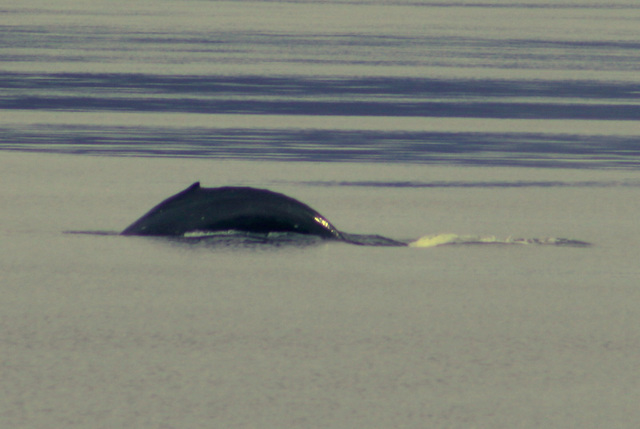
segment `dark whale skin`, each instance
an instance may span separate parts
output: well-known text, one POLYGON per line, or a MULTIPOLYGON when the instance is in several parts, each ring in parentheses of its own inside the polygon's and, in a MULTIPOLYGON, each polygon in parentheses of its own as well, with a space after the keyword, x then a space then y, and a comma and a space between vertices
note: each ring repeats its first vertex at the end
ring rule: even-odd
POLYGON ((285 195, 267 190, 247 187, 202 188, 197 181, 185 190, 163 201, 121 232, 122 235, 165 236, 181 236, 186 233, 196 231, 209 232, 233 230, 259 233, 280 232, 290 232, 313 235, 327 239, 344 240, 343 235, 322 215, 303 203, 285 195))

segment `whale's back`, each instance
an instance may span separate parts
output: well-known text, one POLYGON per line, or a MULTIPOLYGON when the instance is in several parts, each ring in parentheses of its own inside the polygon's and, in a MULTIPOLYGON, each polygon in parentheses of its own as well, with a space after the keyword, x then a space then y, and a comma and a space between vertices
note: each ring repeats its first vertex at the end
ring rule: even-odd
POLYGON ((282 194, 267 190, 245 187, 202 188, 198 181, 185 190, 163 201, 124 230, 123 235, 179 236, 189 232, 200 231, 206 232, 234 230, 260 233, 277 232, 291 232, 315 235, 325 238, 342 239, 341 233, 323 216, 302 202, 282 194))

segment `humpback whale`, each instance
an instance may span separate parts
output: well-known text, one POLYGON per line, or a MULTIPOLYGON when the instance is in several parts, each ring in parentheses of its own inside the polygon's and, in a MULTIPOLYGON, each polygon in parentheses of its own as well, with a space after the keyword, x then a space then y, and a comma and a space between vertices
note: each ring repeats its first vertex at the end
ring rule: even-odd
POLYGON ((274 233, 293 233, 314 236, 329 240, 335 240, 360 245, 389 246, 407 246, 407 243, 376 235, 365 235, 345 233, 335 227, 321 214, 302 202, 283 194, 267 190, 248 187, 232 187, 204 188, 197 182, 160 203, 121 232, 121 235, 162 236, 184 236, 189 233, 200 232, 204 233, 211 232, 237 231, 263 234, 274 233))

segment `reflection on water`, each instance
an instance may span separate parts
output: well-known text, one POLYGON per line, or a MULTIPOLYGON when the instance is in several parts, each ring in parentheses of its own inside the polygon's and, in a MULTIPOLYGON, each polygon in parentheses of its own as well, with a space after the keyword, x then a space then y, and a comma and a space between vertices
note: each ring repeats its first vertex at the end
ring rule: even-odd
POLYGON ((0 107, 4 109, 33 110, 52 110, 170 112, 210 114, 253 114, 359 116, 460 117, 514 119, 591 119, 622 120, 638 119, 638 98, 640 83, 625 82, 561 81, 425 79, 392 77, 378 78, 342 79, 204 76, 162 76, 130 74, 107 75, 101 74, 30 74, 2 73, 0 83, 4 95, 0 100, 0 107))
POLYGON ((385 162, 599 168, 637 168, 640 164, 640 132, 634 123, 640 118, 640 56, 639 5, 622 0, 601 7, 588 1, 535 4, 496 0, 482 3, 380 2, 375 0, 350 4, 335 2, 195 2, 138 3, 133 21, 130 8, 108 7, 101 3, 81 7, 69 1, 30 7, 5 7, 2 14, 12 20, 0 28, 5 43, 0 49, 0 149, 128 156, 165 156, 318 161, 385 162))
POLYGON ((508 165, 513 166, 583 168, 634 168, 640 166, 640 145, 637 136, 594 136, 535 133, 425 132, 380 131, 362 130, 353 131, 333 130, 190 128, 156 127, 126 127, 38 125, 27 128, 5 128, 2 134, 3 148, 16 150, 100 155, 226 158, 259 160, 263 159, 292 161, 347 162, 452 163, 466 165, 508 165))

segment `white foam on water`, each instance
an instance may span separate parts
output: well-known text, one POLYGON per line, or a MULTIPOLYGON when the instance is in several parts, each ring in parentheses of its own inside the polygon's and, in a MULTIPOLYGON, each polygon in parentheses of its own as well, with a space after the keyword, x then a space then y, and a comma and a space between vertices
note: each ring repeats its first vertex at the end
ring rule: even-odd
POLYGON ((189 231, 184 233, 183 236, 185 238, 199 238, 212 237, 224 235, 229 235, 229 231, 201 231, 197 230, 195 231, 189 231))
POLYGON ((578 240, 563 238, 552 237, 538 238, 517 238, 509 237, 502 239, 492 236, 468 235, 462 235, 451 233, 442 233, 440 234, 426 235, 408 244, 409 247, 414 247, 427 248, 445 245, 464 244, 518 244, 525 245, 530 244, 545 245, 568 246, 588 246, 590 243, 578 240))
MULTIPOLYGON (((509 245, 545 245, 581 247, 590 245, 590 243, 583 241, 565 238, 554 237, 534 238, 515 238, 513 237, 501 238, 491 235, 464 235, 452 233, 441 233, 437 234, 426 235, 408 243, 408 247, 427 248, 449 245, 484 245, 488 244, 509 245)), ((183 238, 190 238, 237 237, 249 238, 253 235, 232 230, 226 231, 191 231, 184 234, 183 238)), ((275 239, 291 238, 298 236, 297 234, 269 233, 262 238, 275 239)), ((380 236, 357 236, 363 238, 375 238, 374 242, 366 244, 373 245, 381 245, 375 241, 380 236)), ((349 235, 355 237, 356 235, 351 234, 349 235)))

